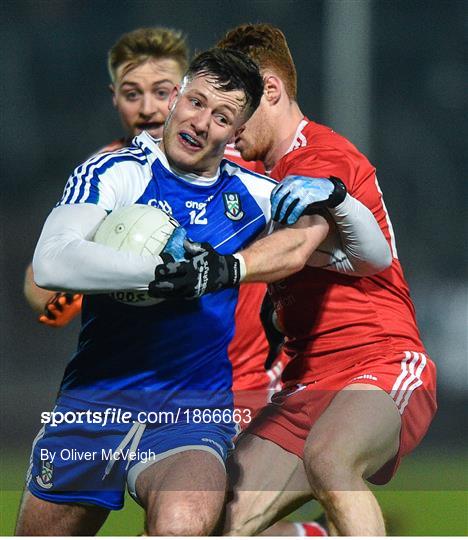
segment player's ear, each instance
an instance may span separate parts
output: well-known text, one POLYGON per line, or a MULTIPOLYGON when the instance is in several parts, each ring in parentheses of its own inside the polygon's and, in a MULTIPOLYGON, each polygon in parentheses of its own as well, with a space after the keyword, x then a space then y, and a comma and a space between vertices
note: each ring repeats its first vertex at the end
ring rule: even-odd
POLYGON ((114 108, 115 107, 117 107, 115 92, 115 88, 113 84, 112 83, 108 86, 110 93, 111 91, 112 96, 112 100, 114 108))
POLYGON ((175 86, 171 92, 169 97, 168 104, 169 111, 172 111, 174 107, 180 92, 180 84, 179 84, 175 86))
POLYGON ((279 100, 281 98, 283 85, 280 79, 276 75, 272 74, 266 74, 264 77, 264 91, 263 95, 269 105, 275 105, 279 100))

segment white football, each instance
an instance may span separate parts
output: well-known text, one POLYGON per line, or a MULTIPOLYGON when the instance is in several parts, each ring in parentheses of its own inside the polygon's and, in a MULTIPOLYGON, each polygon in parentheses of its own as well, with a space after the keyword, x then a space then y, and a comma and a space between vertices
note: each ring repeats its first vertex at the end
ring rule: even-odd
MULTIPOLYGON (((156 258, 164 248, 170 236, 179 224, 175 219, 158 208, 152 206, 140 204, 135 204, 130 206, 120 208, 110 213, 101 223, 94 236, 94 241, 121 251, 131 252, 143 256, 156 258)), ((110 294, 113 299, 123 303, 143 307, 157 304, 163 300, 151 298, 145 290, 128 290, 124 291, 117 291, 110 294)))

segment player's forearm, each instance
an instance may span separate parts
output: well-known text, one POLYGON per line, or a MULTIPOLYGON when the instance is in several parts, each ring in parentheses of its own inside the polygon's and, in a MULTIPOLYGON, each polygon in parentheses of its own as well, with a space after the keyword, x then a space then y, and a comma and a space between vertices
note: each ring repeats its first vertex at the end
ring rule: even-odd
POLYGON ((74 292, 95 293, 129 289, 145 289, 153 278, 156 261, 150 258, 117 251, 109 247, 98 244, 91 241, 97 227, 106 215, 105 211, 93 205, 76 205, 55 208, 46 221, 33 258, 34 281, 43 288, 74 292))
POLYGON ((338 231, 341 238, 344 252, 346 256, 331 269, 344 273, 361 276, 367 276, 383 271, 391 265, 392 259, 390 248, 384 235, 371 211, 357 199, 347 195, 342 203, 329 211, 337 226, 338 231))
POLYGON ((32 267, 31 264, 26 268, 23 292, 26 299, 31 308, 38 313, 42 313, 47 302, 55 293, 55 291, 40 288, 35 284, 32 267))
POLYGON ((329 231, 329 224, 321 215, 303 216, 294 226, 282 229, 256 242, 240 253, 245 261, 245 275, 241 281, 248 282, 261 281, 270 283, 286 277, 301 270, 315 249, 323 242, 329 231))

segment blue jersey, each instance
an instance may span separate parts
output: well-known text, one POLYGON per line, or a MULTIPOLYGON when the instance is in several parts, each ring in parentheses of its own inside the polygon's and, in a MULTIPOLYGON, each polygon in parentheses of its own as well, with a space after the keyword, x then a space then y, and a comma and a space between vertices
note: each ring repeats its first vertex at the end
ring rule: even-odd
MULTIPOLYGON (((234 334, 234 313, 239 289, 226 289, 195 300, 166 301, 154 306, 140 307, 119 303, 106 294, 86 295, 83 303, 82 324, 77 351, 67 367, 61 387, 59 402, 71 405, 88 404, 124 407, 129 410, 200 406, 200 399, 205 407, 221 407, 230 405, 231 368, 226 349, 234 334)), ((136 137, 130 147, 96 156, 79 166, 70 177, 59 205, 89 203, 98 205, 109 211, 136 203, 157 206, 174 216, 194 241, 208 242, 223 254, 239 251, 268 229, 270 222, 270 194, 275 185, 272 180, 247 170, 227 160, 223 160, 215 177, 208 179, 195 176, 175 174, 154 140, 146 132, 136 137)))

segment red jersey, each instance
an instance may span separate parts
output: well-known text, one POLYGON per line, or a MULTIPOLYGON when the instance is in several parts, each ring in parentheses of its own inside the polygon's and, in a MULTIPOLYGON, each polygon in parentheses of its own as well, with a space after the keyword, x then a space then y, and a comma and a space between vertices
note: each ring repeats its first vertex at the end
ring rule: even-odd
POLYGON ((279 181, 289 175, 301 175, 315 177, 337 176, 344 182, 350 194, 371 210, 391 247, 393 258, 391 266, 386 270, 370 277, 356 277, 307 266, 302 271, 269 286, 280 322, 288 337, 285 349, 291 360, 284 372, 283 381, 309 382, 318 374, 330 369, 337 370, 343 369, 356 362, 356 356, 380 355, 384 352, 407 350, 423 350, 415 318, 415 312, 397 255, 392 228, 376 178, 375 169, 366 158, 346 139, 327 127, 304 119, 299 126, 291 148, 273 169, 271 176, 279 181))

